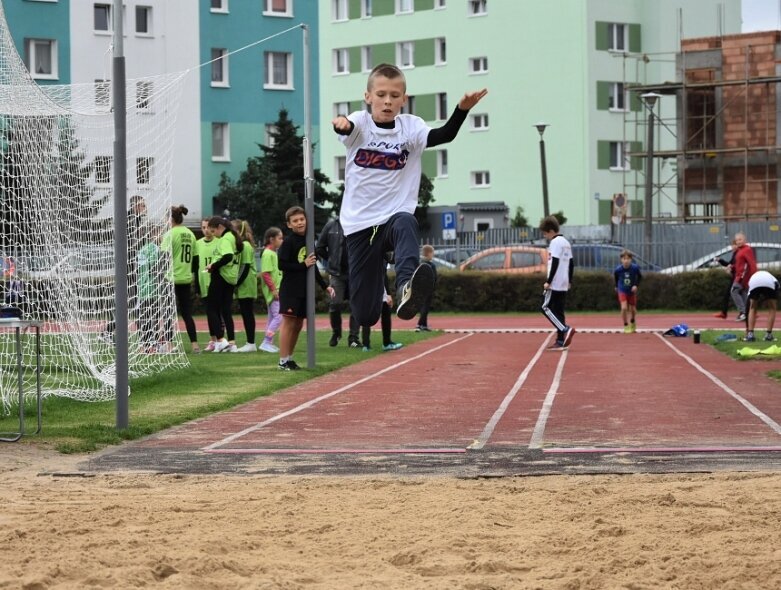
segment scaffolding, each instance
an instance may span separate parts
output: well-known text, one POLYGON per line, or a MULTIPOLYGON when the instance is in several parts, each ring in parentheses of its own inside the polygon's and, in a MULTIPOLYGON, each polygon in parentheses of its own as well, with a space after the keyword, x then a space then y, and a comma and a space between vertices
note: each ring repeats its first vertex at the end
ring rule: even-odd
MULTIPOLYGON (((626 90, 637 97, 650 92, 675 99, 675 108, 673 117, 649 116, 649 108, 640 101, 641 109, 624 112, 625 141, 646 149, 629 150, 629 157, 634 159, 633 172, 624 176, 624 190, 628 198, 646 203, 646 185, 645 164, 649 155, 652 159, 652 211, 660 212, 663 198, 674 204, 676 214, 668 217, 656 216, 653 222, 676 221, 708 223, 741 219, 776 219, 781 212, 779 194, 779 136, 781 76, 777 74, 777 56, 781 55, 781 31, 764 32, 682 41, 682 51, 675 54, 676 81, 657 83, 625 83, 626 90), (653 124, 655 141, 651 151, 646 143, 649 124, 653 124)), ((662 58, 658 56, 636 55, 638 66, 662 58)))

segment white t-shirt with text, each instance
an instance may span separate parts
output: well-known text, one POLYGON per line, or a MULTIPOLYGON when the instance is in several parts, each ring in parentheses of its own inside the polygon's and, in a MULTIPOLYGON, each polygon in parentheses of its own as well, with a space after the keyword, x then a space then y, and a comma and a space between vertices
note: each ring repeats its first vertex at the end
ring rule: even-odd
POLYGON ((423 154, 430 129, 420 117, 405 114, 396 116, 394 129, 384 129, 375 125, 368 111, 356 111, 347 117, 355 125, 351 134, 337 136, 347 147, 345 174, 345 190, 339 217, 346 236, 370 227, 384 224, 393 215, 400 212, 413 214, 417 205, 423 154))
POLYGON ((567 291, 569 288, 569 267, 572 256, 572 251, 571 246, 567 239, 560 235, 556 235, 550 242, 548 248, 548 276, 550 273, 553 257, 558 258, 559 262, 556 272, 549 285, 551 290, 558 291, 567 291))

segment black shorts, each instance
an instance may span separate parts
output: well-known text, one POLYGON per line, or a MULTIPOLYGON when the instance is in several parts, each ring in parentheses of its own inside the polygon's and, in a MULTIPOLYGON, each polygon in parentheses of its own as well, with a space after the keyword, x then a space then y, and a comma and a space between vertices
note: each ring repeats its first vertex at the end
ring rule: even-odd
POLYGON ((280 293, 279 307, 280 315, 299 318, 305 318, 307 315, 307 301, 306 297, 297 296, 286 294, 283 289, 280 293))
POLYGON ((757 287, 748 292, 748 299, 755 301, 759 303, 763 302, 767 300, 777 300, 779 296, 779 290, 768 287, 757 287))

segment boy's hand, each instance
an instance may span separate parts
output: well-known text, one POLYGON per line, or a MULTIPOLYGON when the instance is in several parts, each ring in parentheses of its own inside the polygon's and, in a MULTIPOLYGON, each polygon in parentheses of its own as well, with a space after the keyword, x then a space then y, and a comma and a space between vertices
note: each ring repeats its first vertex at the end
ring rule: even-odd
POLYGON ((341 132, 349 132, 351 128, 351 124, 348 118, 342 115, 339 115, 332 120, 332 124, 335 130, 341 132))
POLYGON ((469 110, 477 104, 488 92, 487 88, 478 91, 466 93, 459 101, 458 106, 461 110, 469 110))
POLYGON ((335 290, 332 286, 328 286, 326 289, 326 290, 332 300, 335 296, 335 290))
POLYGON ((304 259, 304 263, 306 266, 308 268, 316 264, 316 256, 314 252, 312 252, 304 259))

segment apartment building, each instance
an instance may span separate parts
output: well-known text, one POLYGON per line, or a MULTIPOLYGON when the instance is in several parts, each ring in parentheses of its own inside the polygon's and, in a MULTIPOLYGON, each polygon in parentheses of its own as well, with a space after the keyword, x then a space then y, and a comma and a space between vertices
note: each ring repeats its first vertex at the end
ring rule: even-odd
MULTIPOLYGON (((330 121, 335 115, 361 109, 368 71, 380 62, 394 63, 405 70, 410 100, 406 110, 424 118, 432 126, 443 124, 465 91, 488 87, 489 95, 473 110, 455 142, 429 151, 424 159, 424 172, 434 181, 435 206, 454 206, 458 203, 506 202, 512 214, 519 205, 534 223, 543 212, 538 122, 547 123, 544 135, 551 212, 562 210, 572 225, 609 222, 615 194, 628 194, 629 213, 642 215, 642 202, 631 191, 643 162, 628 155, 645 148, 642 133, 635 122, 644 106, 628 89, 632 85, 676 79, 675 57, 683 38, 737 34, 741 23, 741 3, 712 0, 523 0, 322 0, 320 6, 320 120, 330 121)), ((343 179, 344 147, 326 131, 320 141, 322 170, 333 179, 343 179)), ((661 195, 656 211, 674 215, 677 197, 661 195)), ((660 113, 674 112, 675 104, 660 100, 660 113)))
MULTIPOLYGON (((280 108, 288 109, 290 118, 303 128, 304 117, 302 24, 309 25, 312 60, 312 119, 313 137, 318 130, 316 47, 318 38, 316 2, 302 0, 125 0, 123 13, 125 61, 128 79, 187 71, 177 117, 172 184, 173 201, 188 205, 190 223, 214 212, 214 199, 222 172, 235 179, 246 166, 246 158, 260 154, 258 144, 268 144, 268 127, 277 119, 280 108)), ((110 0, 4 0, 3 6, 15 44, 33 77, 41 84, 95 84, 97 95, 110 86, 113 54, 111 48, 114 29, 114 2, 110 0)), ((128 190, 144 194, 143 176, 128 174, 128 190)))

